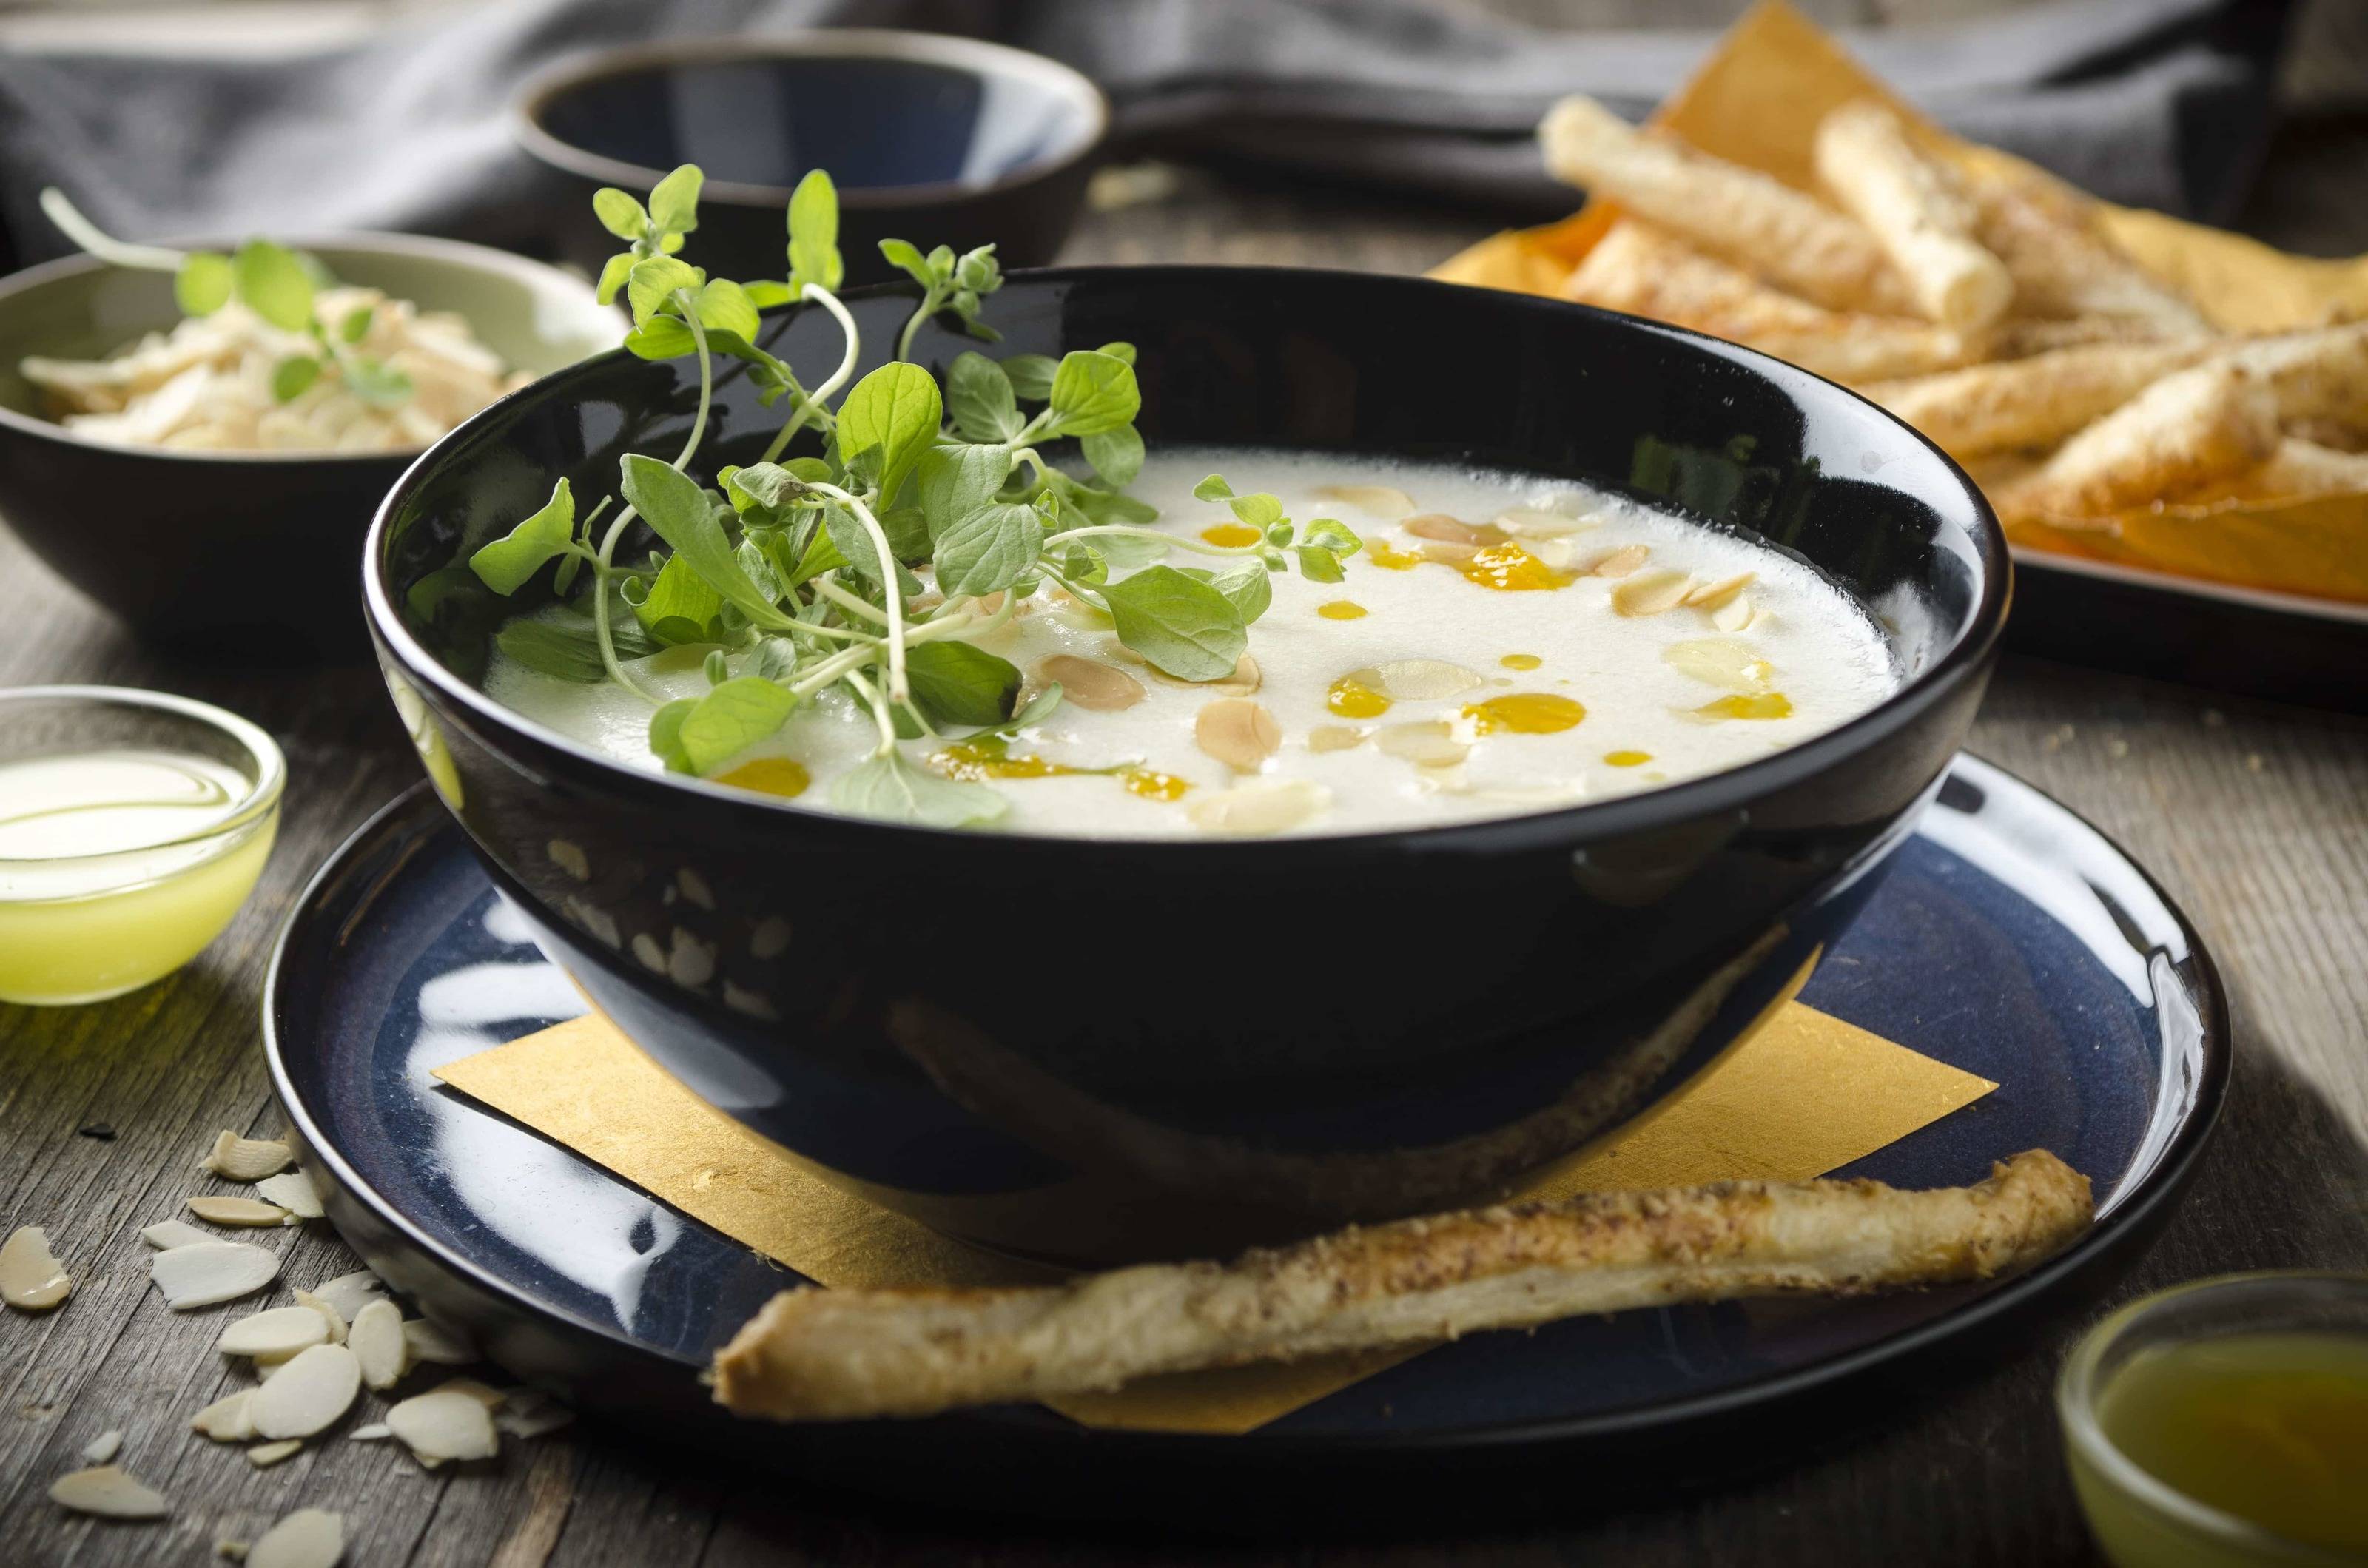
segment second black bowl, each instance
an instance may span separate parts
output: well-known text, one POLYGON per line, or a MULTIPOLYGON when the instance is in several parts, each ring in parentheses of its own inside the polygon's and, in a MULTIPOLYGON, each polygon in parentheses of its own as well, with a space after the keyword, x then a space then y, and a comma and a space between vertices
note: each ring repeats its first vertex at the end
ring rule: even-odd
MULTIPOLYGON (((410 472, 379 514, 365 570, 369 612, 391 685, 448 804, 551 952, 628 1034, 704 1097, 850 1187, 945 1229, 999 1246, 1076 1258, 1202 1253, 1249 1240, 1487 1199, 1637 1113, 1710 1062, 1850 915, 1965 735, 2007 607, 2009 568, 1998 527, 1964 475, 1916 433, 1850 393, 1747 349, 1573 305, 1422 281, 1307 271, 1147 267, 1053 271, 1015 278, 993 301, 1008 353, 1135 341, 1149 442, 1295 447, 1360 460, 1396 458, 1524 470, 1622 490, 1808 561, 1879 618, 1906 681, 1858 720, 1762 760, 1654 791, 1532 815, 1410 831, 1258 841, 1095 840, 939 832, 848 818, 619 763, 500 708, 476 687, 491 623, 508 608, 446 567, 540 506, 559 472, 585 496, 608 493, 622 450, 673 450, 699 402, 690 365, 609 356, 548 380, 459 430, 410 472)), ((725 378, 700 465, 749 460, 779 424, 742 380, 725 378)), ((841 352, 831 320, 810 310, 768 320, 772 348, 815 377, 841 352)), ((911 308, 907 290, 848 300, 873 360, 911 308)), ((968 340, 929 325, 914 355, 941 368, 968 340)))

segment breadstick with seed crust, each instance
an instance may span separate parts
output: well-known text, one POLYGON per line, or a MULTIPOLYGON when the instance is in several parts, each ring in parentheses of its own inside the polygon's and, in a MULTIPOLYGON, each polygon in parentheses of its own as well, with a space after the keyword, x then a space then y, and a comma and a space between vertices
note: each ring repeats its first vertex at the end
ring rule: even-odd
POLYGON ((1833 312, 1770 288, 1745 271, 1701 252, 1670 233, 1640 220, 1623 217, 1576 267, 1562 290, 1569 299, 1681 325, 1752 347, 1837 381, 1858 382, 1918 375, 1965 363, 1977 357, 1977 347, 1957 333, 1920 320, 1833 312))
POLYGON ((2004 264, 2014 285, 2016 309, 2021 313, 2074 317, 2102 315, 2142 320, 2167 337, 2204 335, 2212 330, 2200 312, 2174 290, 2147 275, 2099 232, 2088 217, 2089 199, 2038 175, 2006 172, 1984 163, 1960 163, 1957 172, 1977 209, 1976 239, 2004 264))
POLYGON ((2340 494, 2368 494, 2368 454, 2336 449, 2291 435, 2281 440, 2275 451, 2260 465, 2221 485, 2213 486, 2189 499, 2199 501, 2216 500, 2277 501, 2340 494))
POLYGON ((1851 219, 1766 175, 1725 162, 1673 141, 1640 132, 1589 98, 1573 96, 1550 109, 1539 131, 1549 172, 1759 274, 1788 290, 1832 309, 1904 313, 1914 305, 1874 238, 1851 219))
POLYGON ((2168 375, 2118 410, 2076 435, 2038 469, 1992 496, 1999 511, 2007 517, 2089 517, 2175 497, 2218 481, 2230 480, 2270 457, 2280 442, 2276 397, 2263 377, 2238 365, 2217 361, 2168 375))
POLYGON ((2050 1153, 2018 1154, 1976 1186, 1908 1193, 1871 1181, 1731 1182, 1656 1192, 1605 1193, 1352 1229, 1233 1262, 1142 1266, 1042 1288, 786 1291, 774 1297, 715 1358, 716 1399, 737 1414, 788 1421, 922 1415, 950 1408, 1110 1389, 1148 1375, 1370 1347, 1418 1345, 1482 1329, 1526 1327, 1577 1314, 1779 1293, 1842 1292, 1981 1278, 2029 1266, 2066 1245, 2091 1219, 2089 1183, 2050 1153))
POLYGON ((2096 344, 2057 349, 2017 360, 1972 366, 1918 378, 1887 381, 1862 387, 1863 392, 1961 460, 1989 453, 2056 443, 2113 411, 2164 376, 2203 361, 2219 347, 2208 339, 2173 344, 2096 344))
POLYGON ((1859 219, 1886 253, 1926 316, 1958 332, 1978 331, 2002 317, 2013 298, 2014 284, 2003 263, 1974 238, 1978 214, 1950 170, 1918 153, 1896 113, 1877 103, 1862 99, 1830 111, 1819 124, 1814 147, 1818 176, 1840 206, 1859 219))

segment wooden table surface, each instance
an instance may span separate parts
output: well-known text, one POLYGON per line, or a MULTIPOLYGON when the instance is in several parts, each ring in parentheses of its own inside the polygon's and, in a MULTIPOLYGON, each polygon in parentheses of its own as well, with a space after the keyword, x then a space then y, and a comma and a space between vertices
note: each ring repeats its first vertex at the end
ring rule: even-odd
MULTIPOLYGON (((2032 1563, 2092 1561, 2064 1474, 2049 1398, 2053 1373, 2086 1315, 2058 1313, 2038 1347, 1940 1392, 1905 1382, 1881 1425, 1773 1476, 1691 1500, 1500 1527, 1484 1515, 1452 1533, 1244 1543, 1194 1534, 1183 1519, 1087 1532, 871 1505, 773 1476, 671 1458, 656 1444, 583 1427, 507 1449, 498 1462, 427 1474, 393 1447, 332 1440, 268 1471, 186 1431, 188 1415, 235 1381, 211 1348, 226 1312, 168 1312, 150 1287, 140 1226, 176 1214, 217 1128, 268 1136, 281 1126, 257 1047, 257 1000, 268 945, 296 889, 335 844, 418 773, 375 673, 209 671, 157 658, 35 563, 0 529, 0 685, 95 681, 164 688, 225 704, 269 727, 291 760, 285 825, 260 892, 226 936, 180 975, 120 1000, 83 1009, 0 1009, 0 1225, 45 1224, 80 1283, 69 1305, 45 1317, 0 1313, 0 1564, 203 1563, 219 1535, 250 1540, 275 1516, 313 1505, 347 1516, 350 1564, 694 1564, 951 1562, 984 1564, 1255 1562, 2032 1563), (126 1430, 121 1462, 174 1500, 168 1525, 100 1524, 62 1516, 45 1492, 96 1434, 126 1430)), ((1972 746, 2087 814, 2153 870, 2200 926, 2233 992, 2238 1061, 2226 1119, 2181 1210, 2122 1294, 2235 1268, 2368 1266, 2368 724, 2066 668, 2009 664, 1994 685, 1972 746)), ((1166 200, 1092 215, 1070 251, 1073 260, 1258 260, 1416 271, 1487 229, 1486 217, 1188 177, 1166 200)), ((2368 131, 2346 121, 2293 132, 2247 224, 2276 241, 2327 252, 2368 249, 2368 131)), ((318 1224, 266 1239, 287 1249, 283 1278, 307 1284, 354 1266, 334 1234, 318 1224)))

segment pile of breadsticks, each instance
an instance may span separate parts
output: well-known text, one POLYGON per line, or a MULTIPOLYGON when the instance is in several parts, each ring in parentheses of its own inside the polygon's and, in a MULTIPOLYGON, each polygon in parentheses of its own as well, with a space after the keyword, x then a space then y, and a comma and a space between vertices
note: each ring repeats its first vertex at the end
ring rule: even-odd
POLYGON ((2248 337, 2222 333, 2173 289, 2142 270, 2106 237, 2089 198, 2033 169, 1940 145, 1884 105, 1862 99, 1832 110, 1817 127, 1814 159, 1823 198, 1624 122, 1588 98, 1572 97, 1550 111, 1539 132, 1551 171, 1615 206, 1621 217, 1566 279, 1568 298, 1692 328, 1760 349, 1855 388, 1917 426, 1969 468, 2006 519, 2092 528, 2135 508, 2368 492, 2368 323, 2248 337))

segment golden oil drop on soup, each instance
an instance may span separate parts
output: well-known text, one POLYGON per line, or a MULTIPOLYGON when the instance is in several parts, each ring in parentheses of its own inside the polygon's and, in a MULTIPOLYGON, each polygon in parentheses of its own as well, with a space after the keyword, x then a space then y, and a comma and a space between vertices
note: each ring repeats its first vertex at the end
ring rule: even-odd
MULTIPOLYGON (((1184 681, 1123 642, 1109 616, 1042 587, 973 644, 1044 687, 1085 663, 1123 673, 1142 692, 1115 707, 1064 700, 1014 733, 968 741, 966 725, 900 744, 916 767, 997 790, 1008 806, 994 831, 1065 836, 1200 837, 1372 832, 1560 809, 1751 762, 1856 717, 1898 684, 1886 642, 1863 611, 1804 566, 1770 550, 1614 496, 1521 474, 1231 449, 1154 451, 1128 494, 1156 507, 1175 544, 1157 563, 1178 571, 1236 574, 1268 547, 1259 528, 1212 517, 1192 488, 1218 471, 1243 494, 1269 491, 1304 535, 1315 518, 1338 518, 1361 541, 1331 584, 1284 570, 1263 576, 1269 602, 1247 630, 1247 655, 1218 681, 1184 681), (1199 716, 1214 702, 1255 704, 1281 743, 1258 756, 1223 761, 1195 743, 1199 716), (1547 691, 1488 690, 1492 675, 1550 668, 1547 691), (1339 497, 1385 498, 1371 510, 1339 497)), ((802 700, 777 733, 716 768, 714 776, 827 811, 834 785, 870 758, 880 743, 875 721, 844 687, 825 687, 802 700)), ((661 768, 647 743, 651 705, 609 682, 576 684, 522 667, 498 652, 486 685, 495 699, 636 767, 661 768)), ((660 703, 709 691, 706 647, 631 661, 628 670, 660 703)), ((1112 551, 1111 578, 1121 581, 1157 556, 1112 551)), ((725 652, 730 675, 751 673, 751 653, 725 652)))
POLYGON ((717 781, 740 788, 785 799, 793 799, 804 793, 811 782, 809 771, 796 760, 783 756, 765 756, 754 759, 719 776, 717 781))

